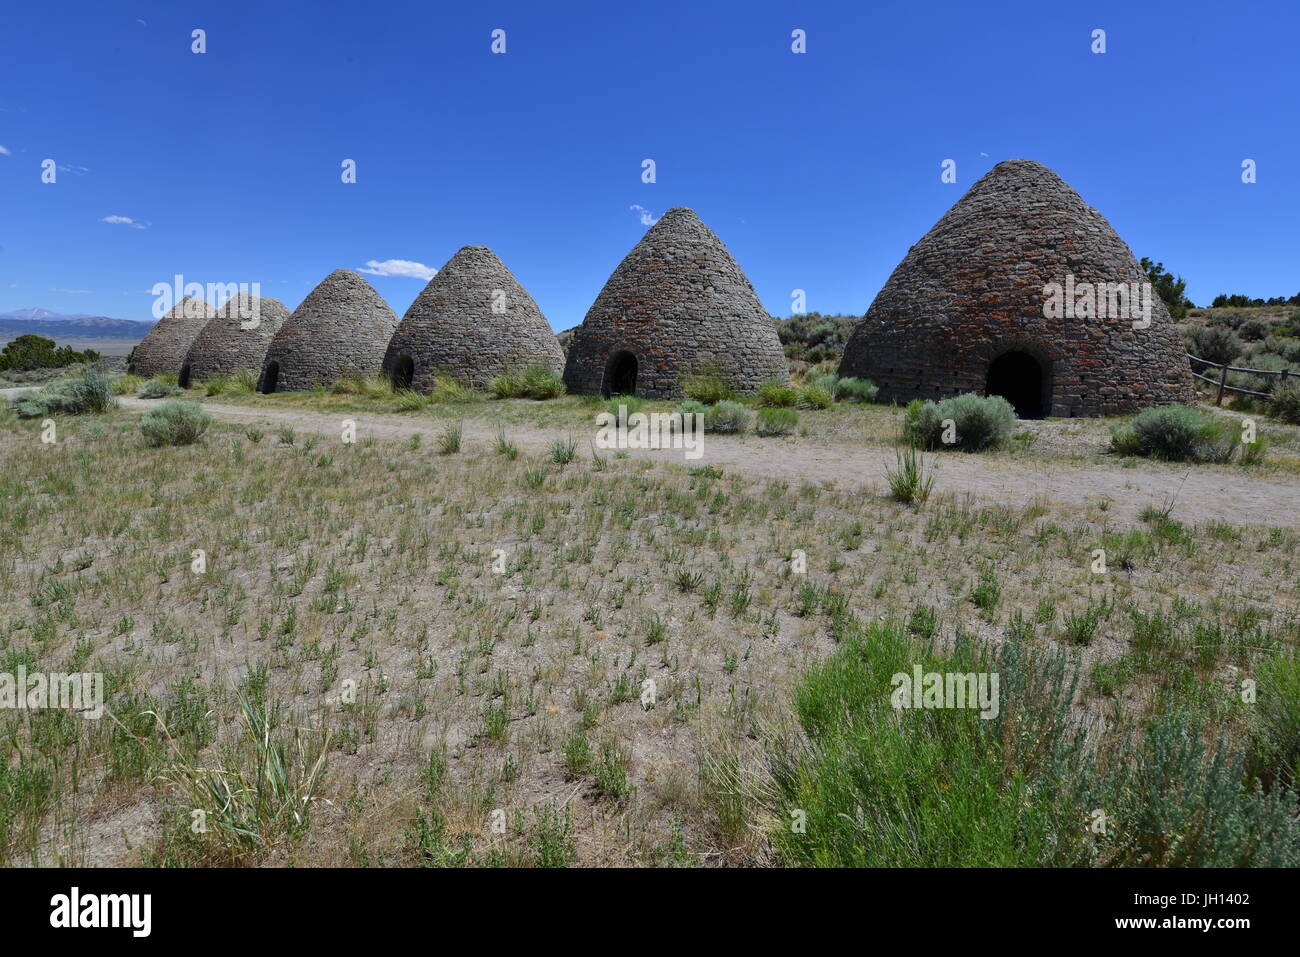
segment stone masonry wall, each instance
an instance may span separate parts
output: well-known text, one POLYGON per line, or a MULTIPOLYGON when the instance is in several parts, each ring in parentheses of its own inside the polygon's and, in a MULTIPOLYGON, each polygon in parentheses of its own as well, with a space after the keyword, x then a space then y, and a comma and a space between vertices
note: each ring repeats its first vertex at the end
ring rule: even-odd
POLYGON ((681 377, 693 371, 714 370, 741 394, 753 393, 765 379, 788 380, 788 366, 775 328, 748 280, 723 243, 690 209, 679 207, 667 211, 617 267, 574 334, 565 369, 565 383, 571 393, 600 393, 610 355, 620 351, 630 351, 637 359, 636 395, 648 398, 674 398, 682 395, 681 377))
POLYGON ((275 391, 301 391, 328 384, 348 375, 379 376, 387 346, 398 324, 397 317, 374 288, 356 272, 338 269, 325 278, 303 301, 277 332, 267 351, 262 369, 264 382, 266 369, 274 362, 278 365, 275 391))
POLYGON ((445 374, 470 387, 486 390, 497 375, 541 364, 558 373, 563 369, 563 353, 546 319, 530 295, 495 254, 486 246, 465 246, 432 279, 409 308, 390 340, 383 359, 383 369, 391 375, 402 357, 410 357, 414 364, 413 389, 430 392, 438 375, 445 374))
POLYGON ((277 299, 239 294, 219 308, 215 317, 208 322, 189 350, 182 368, 188 367, 188 379, 192 383, 215 377, 231 375, 242 368, 260 373, 266 352, 275 335, 289 316, 288 309, 277 299), (253 322, 243 316, 256 316, 256 326, 246 329, 242 327, 253 322))
POLYGON ((135 349, 129 369, 135 375, 151 378, 163 375, 177 375, 193 342, 215 314, 215 309, 202 298, 186 297, 157 322, 135 349))
POLYGON ((1049 169, 1031 161, 1015 160, 997 164, 911 249, 887 281, 849 341, 839 374, 869 378, 880 387, 883 400, 937 399, 966 392, 984 392, 990 361, 1014 348, 1037 357, 1047 380, 1046 413, 1057 416, 1124 414, 1155 405, 1195 401, 1190 370, 1181 338, 1160 298, 1152 291, 1151 326, 1135 330, 1129 318, 1045 318, 1043 286, 1063 282, 1070 273, 1077 283, 1143 283, 1148 280, 1131 251, 1103 217, 1049 169))

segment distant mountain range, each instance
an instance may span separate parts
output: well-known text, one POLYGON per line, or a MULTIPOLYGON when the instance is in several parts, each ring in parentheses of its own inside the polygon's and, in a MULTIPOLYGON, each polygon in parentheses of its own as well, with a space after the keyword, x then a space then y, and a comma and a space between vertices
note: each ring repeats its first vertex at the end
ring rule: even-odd
POLYGON ((155 323, 151 321, 138 321, 83 314, 60 314, 38 306, 0 313, 0 344, 24 334, 36 334, 52 339, 61 344, 68 342, 118 340, 128 344, 141 341, 155 323))

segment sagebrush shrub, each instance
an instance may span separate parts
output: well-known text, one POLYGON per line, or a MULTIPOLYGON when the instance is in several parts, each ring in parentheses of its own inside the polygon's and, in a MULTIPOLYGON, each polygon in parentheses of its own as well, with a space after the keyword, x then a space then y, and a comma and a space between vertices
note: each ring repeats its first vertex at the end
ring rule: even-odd
POLYGON ((1202 722, 1185 712, 1162 710, 1138 733, 1109 750, 1097 748, 1071 704, 1079 674, 1067 655, 1009 640, 996 647, 959 634, 950 651, 911 637, 906 628, 890 622, 865 624, 847 612, 833 624, 838 650, 803 673, 793 698, 802 738, 772 734, 767 742, 771 790, 754 796, 774 811, 796 807, 806 812, 806 831, 775 824, 769 834, 783 863, 822 866, 1294 866, 1300 862, 1300 837, 1291 818, 1295 794, 1278 786, 1261 792, 1246 770, 1242 752, 1224 740, 1211 747, 1202 722), (991 714, 974 708, 914 709, 897 683, 918 665, 922 673, 999 676, 998 705, 991 714), (1098 807, 1125 824, 1101 841, 1080 825, 1098 807))
POLYGON ((1270 330, 1269 324, 1259 319, 1247 319, 1238 330, 1238 334, 1242 340, 1250 342, 1262 341, 1268 334, 1270 330))
POLYGON ((903 437, 912 444, 927 449, 957 449, 976 452, 994 447, 1010 436, 1015 426, 1016 418, 1014 407, 1002 396, 983 396, 970 393, 937 402, 914 400, 907 406, 903 437), (952 422, 952 430, 945 427, 946 421, 952 422))
POLYGON ((1279 385, 1274 389, 1270 403, 1271 414, 1293 424, 1300 424, 1300 382, 1295 379, 1289 379, 1284 383, 1279 385))
MULTIPOLYGON (((673 412, 681 416, 681 425, 686 428, 688 422, 693 424, 694 420, 687 418, 693 414, 699 414, 706 420, 711 407, 702 402, 694 400, 687 400, 677 405, 673 412)), ((674 419, 672 423, 672 428, 676 429, 678 426, 674 419)))
POLYGON ((1241 352, 1241 342, 1231 330, 1222 326, 1205 326, 1191 328, 1187 334, 1189 351, 1198 357, 1219 364, 1230 364, 1241 352))
POLYGON ((1155 458, 1167 461, 1220 462, 1230 460, 1234 450, 1234 444, 1219 422, 1197 409, 1175 405, 1142 410, 1126 425, 1112 429, 1112 447, 1116 452, 1155 458))
POLYGON ((705 426, 706 431, 710 432, 738 434, 743 432, 747 429, 749 422, 749 412, 741 403, 725 399, 709 408, 706 415, 705 426))
POLYGON ((758 409, 756 429, 757 434, 765 436, 774 436, 785 435, 793 432, 798 422, 799 416, 793 409, 765 407, 758 409))
POLYGON ((835 392, 836 398, 842 401, 852 401, 868 403, 876 401, 879 394, 879 389, 871 380, 850 377, 837 380, 835 392))
POLYGON ((729 385, 717 374, 693 374, 685 377, 683 381, 683 389, 687 398, 708 405, 712 405, 722 401, 734 400, 736 396, 734 389, 729 385))
POLYGON ((116 403, 110 379, 101 369, 87 365, 78 376, 68 381, 49 386, 37 391, 20 394, 14 401, 19 416, 25 418, 41 418, 54 414, 67 414, 71 415, 101 413, 115 407, 116 403))
POLYGON ((211 422, 211 417, 197 402, 186 400, 167 400, 157 407, 146 411, 142 417, 140 427, 146 444, 156 447, 165 445, 176 446, 192 444, 205 433, 211 422))
POLYGON ((185 391, 174 384, 170 384, 159 379, 152 379, 142 385, 137 393, 137 397, 144 399, 153 399, 166 398, 181 394, 185 391))
POLYGON ((634 396, 620 396, 611 397, 606 403, 605 411, 613 415, 620 420, 624 421, 641 409, 643 402, 641 398, 634 396))

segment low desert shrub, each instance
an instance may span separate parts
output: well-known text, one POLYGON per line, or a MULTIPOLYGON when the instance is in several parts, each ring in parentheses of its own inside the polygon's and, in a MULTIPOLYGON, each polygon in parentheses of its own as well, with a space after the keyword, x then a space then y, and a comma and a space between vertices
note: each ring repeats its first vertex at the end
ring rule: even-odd
POLYGON ((637 396, 625 396, 619 395, 611 398, 607 401, 604 410, 625 422, 630 416, 640 411, 644 401, 637 396))
POLYGON ((719 402, 736 399, 735 390, 729 385, 718 374, 709 373, 707 374, 692 374, 685 377, 683 381, 683 388, 686 398, 709 405, 713 405, 719 402))
POLYGON ((205 433, 211 422, 211 416, 195 401, 172 399, 145 412, 141 419, 140 428, 146 444, 154 447, 187 445, 195 442, 205 433))
POLYGON ((1241 342, 1230 328, 1221 325, 1192 327, 1187 333, 1188 351, 1199 358, 1219 364, 1230 364, 1242 351, 1241 342))
POLYGON ((1264 340, 1270 332, 1269 324, 1261 320, 1252 318, 1243 322, 1237 331, 1240 338, 1248 342, 1258 342, 1264 340))
POLYGON ((952 648, 942 650, 891 622, 864 624, 847 612, 834 623, 838 649, 803 673, 793 697, 801 735, 768 732, 768 781, 752 795, 783 823, 790 807, 803 810, 807 827, 797 832, 780 822, 768 833, 783 863, 823 866, 1293 866, 1300 861, 1300 836, 1290 818, 1296 795, 1282 788, 1261 791, 1248 772, 1241 749, 1207 734, 1194 715, 1165 708, 1110 750, 1097 748, 1087 732, 1087 722, 1071 709, 1079 673, 1064 652, 1039 650, 1011 639, 994 648, 959 633, 952 648), (915 671, 947 677, 947 695, 977 687, 953 688, 953 676, 998 676, 997 693, 954 708, 918 708, 910 684, 915 671), (1081 822, 1099 808, 1124 825, 1100 840, 1081 822))
POLYGON ((142 384, 137 393, 137 397, 144 399, 154 399, 167 398, 178 395, 183 394, 185 390, 181 389, 173 383, 169 384, 161 379, 152 379, 142 384))
POLYGON ((739 434, 745 432, 749 424, 749 412, 741 403, 729 400, 724 400, 710 407, 707 412, 705 422, 705 431, 726 434, 739 434))
MULTIPOLYGON (((678 404, 674 411, 676 414, 681 416, 681 423, 689 423, 694 421, 686 417, 695 414, 703 416, 706 422, 711 407, 702 402, 694 400, 688 400, 678 404)), ((672 420, 672 427, 677 428, 676 420, 672 420)))
POLYGON ((835 395, 838 400, 845 401, 852 401, 868 403, 876 401, 879 394, 879 388, 869 380, 851 377, 838 379, 836 383, 835 395))
POLYGON ((1295 379, 1290 379, 1274 388, 1269 407, 1271 414, 1292 424, 1300 424, 1300 382, 1295 379))
POLYGON ((1291 653, 1279 653, 1264 662, 1258 669, 1258 706, 1254 711, 1250 728, 1250 765, 1266 782, 1279 784, 1293 790, 1300 788, 1300 660, 1291 653))
POLYGON ((92 366, 85 366, 77 377, 33 392, 22 393, 14 400, 18 415, 23 418, 41 418, 56 414, 74 415, 102 413, 117 406, 109 377, 99 368, 92 366))
POLYGON ((1167 461, 1208 462, 1225 462, 1232 459, 1237 444, 1225 430, 1223 424, 1200 410, 1177 405, 1142 410, 1125 425, 1112 427, 1112 449, 1120 454, 1143 456, 1167 461))
POLYGON ((799 390, 788 384, 777 380, 768 380, 761 384, 757 394, 757 404, 762 407, 787 408, 795 406, 799 400, 799 390))
POLYGON ((799 416, 793 409, 785 408, 771 408, 765 407, 758 410, 755 430, 757 434, 764 436, 778 436, 790 434, 797 427, 799 416))
POLYGON ((1011 435, 1016 423, 1015 410, 1007 400, 1000 396, 985 397, 970 393, 937 402, 914 400, 907 406, 904 427, 904 439, 919 448, 932 449, 955 449, 976 452, 995 447, 1011 435))

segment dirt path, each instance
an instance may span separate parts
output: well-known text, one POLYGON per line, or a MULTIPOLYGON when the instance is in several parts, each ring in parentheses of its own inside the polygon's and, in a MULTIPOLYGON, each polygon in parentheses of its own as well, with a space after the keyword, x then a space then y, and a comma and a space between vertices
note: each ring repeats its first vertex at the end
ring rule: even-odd
MULTIPOLYGON (((1078 465, 1050 459, 993 459, 961 454, 933 455, 936 466, 935 497, 972 495, 980 501, 1023 507, 1036 498, 1067 507, 1111 500, 1110 514, 1122 522, 1134 522, 1144 506, 1164 507, 1176 495, 1174 517, 1197 524, 1217 519, 1235 525, 1300 526, 1300 483, 1277 478, 1260 478, 1239 469, 1208 467, 1078 465)), ((885 467, 893 464, 893 450, 816 440, 709 437, 705 437, 701 458, 686 462, 681 450, 630 451, 629 455, 692 465, 708 464, 737 470, 753 477, 791 482, 833 482, 840 488, 860 487, 872 494, 883 494, 885 467)), ((205 406, 219 421, 291 427, 300 432, 339 436, 345 417, 356 422, 357 438, 406 439, 418 432, 430 440, 440 433, 445 423, 384 414, 321 413, 279 409, 259 409, 205 402, 205 406)), ((569 436, 569 431, 513 425, 506 428, 508 438, 528 454, 542 453, 553 439, 569 436)), ((468 418, 463 422, 463 441, 468 445, 488 445, 496 439, 496 425, 468 418)), ((143 411, 155 403, 124 397, 120 404, 128 411, 143 411)), ((595 434, 594 426, 588 433, 573 432, 583 455, 595 434)))

